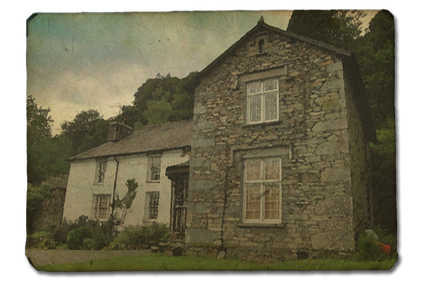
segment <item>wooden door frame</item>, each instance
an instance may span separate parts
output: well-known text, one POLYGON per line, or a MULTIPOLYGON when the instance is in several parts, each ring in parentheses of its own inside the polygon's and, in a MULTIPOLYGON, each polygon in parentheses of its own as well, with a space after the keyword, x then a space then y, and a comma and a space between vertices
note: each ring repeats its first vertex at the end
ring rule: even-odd
MULTIPOLYGON (((182 178, 187 178, 188 184, 189 184, 189 164, 187 163, 177 165, 168 167, 166 170, 166 174, 167 176, 171 181, 171 197, 170 218, 169 230, 170 234, 170 240, 177 240, 173 232, 174 224, 174 220, 175 198, 175 183, 177 179, 182 178)), ((185 214, 185 222, 186 224, 186 220, 187 214, 185 214)), ((188 185, 187 190, 187 194, 189 189, 189 187, 188 185)))

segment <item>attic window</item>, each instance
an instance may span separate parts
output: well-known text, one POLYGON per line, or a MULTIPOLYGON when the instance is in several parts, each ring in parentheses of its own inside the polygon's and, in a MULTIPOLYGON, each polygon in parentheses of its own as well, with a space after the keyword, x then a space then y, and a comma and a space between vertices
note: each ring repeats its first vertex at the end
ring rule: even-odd
POLYGON ((262 53, 263 51, 264 39, 260 39, 258 43, 259 49, 259 53, 262 53))
POLYGON ((264 48, 268 41, 268 33, 266 32, 261 32, 255 35, 255 42, 257 43, 258 47, 258 52, 259 54, 264 52, 264 48))

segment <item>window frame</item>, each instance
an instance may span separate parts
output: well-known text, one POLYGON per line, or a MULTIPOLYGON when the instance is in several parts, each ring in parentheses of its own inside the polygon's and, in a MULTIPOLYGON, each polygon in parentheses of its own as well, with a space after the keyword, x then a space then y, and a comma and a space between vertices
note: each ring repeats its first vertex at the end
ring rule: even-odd
POLYGON ((97 163, 95 177, 95 184, 104 184, 105 180, 106 173, 107 169, 107 162, 109 162, 105 159, 101 160, 98 160, 97 163), (102 168, 104 165, 104 169, 102 172, 102 168))
POLYGON ((93 194, 92 209, 91 217, 95 220, 103 221, 107 221, 108 220, 110 215, 111 199, 111 194, 93 194), (102 202, 102 199, 108 203, 107 207, 102 207, 101 204, 105 202, 102 202), (100 217, 101 213, 99 213, 103 210, 105 210, 105 215, 104 217, 100 217))
POLYGON ((242 223, 264 224, 262 225, 271 224, 278 224, 282 223, 282 158, 279 156, 272 156, 268 157, 261 157, 247 158, 243 160, 243 175, 242 194, 243 202, 242 223), (266 204, 265 200, 266 188, 266 184, 271 184, 271 183, 279 185, 278 188, 278 219, 267 219, 263 216, 265 216, 265 210, 266 204), (260 212, 260 215, 258 219, 247 218, 247 194, 248 190, 247 185, 251 184, 260 184, 260 204, 259 208, 260 212), (277 180, 267 180, 264 178, 265 172, 265 161, 274 160, 275 159, 278 161, 279 177, 277 180), (247 165, 251 162, 256 162, 259 161, 260 165, 260 180, 247 180, 247 165))
POLYGON ((158 218, 159 211, 160 197, 160 192, 158 191, 149 191, 145 193, 145 213, 144 218, 145 216, 145 221, 156 221, 158 218), (156 205, 151 206, 154 201, 157 201, 156 205), (155 198, 152 196, 156 195, 157 197, 155 198), (153 209, 153 212, 151 211, 154 207, 155 211, 153 209), (155 213, 155 218, 154 216, 155 213))
POLYGON ((275 122, 279 121, 279 77, 270 77, 266 78, 255 80, 246 81, 246 110, 245 123, 248 125, 261 124, 266 123, 275 122), (275 111, 276 118, 269 120, 265 120, 266 108, 266 101, 265 96, 272 93, 276 93, 276 107, 275 111), (254 96, 258 96, 261 95, 260 102, 260 121, 251 121, 251 98, 254 96), (276 89, 265 91, 264 88, 264 83, 268 81, 276 81, 276 89), (257 83, 260 82, 260 92, 250 93, 250 88, 253 83, 257 83))
POLYGON ((155 155, 149 155, 148 158, 147 178, 146 181, 148 182, 152 182, 156 183, 160 182, 160 180, 162 172, 161 165, 161 161, 162 155, 157 155, 157 154, 155 155), (157 158, 159 159, 159 164, 158 168, 159 170, 158 175, 158 179, 153 179, 153 169, 154 159, 158 159, 157 158))

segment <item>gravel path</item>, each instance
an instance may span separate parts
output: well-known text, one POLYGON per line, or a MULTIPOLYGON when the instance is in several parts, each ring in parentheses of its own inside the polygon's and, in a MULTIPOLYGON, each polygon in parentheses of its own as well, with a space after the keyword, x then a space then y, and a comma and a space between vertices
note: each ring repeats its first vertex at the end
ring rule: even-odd
POLYGON ((26 249, 25 252, 26 255, 30 260, 34 266, 40 266, 53 264, 86 262, 105 259, 127 256, 138 255, 146 255, 151 254, 151 250, 128 250, 122 251, 118 250, 108 251, 82 250, 46 250, 30 249, 26 249))

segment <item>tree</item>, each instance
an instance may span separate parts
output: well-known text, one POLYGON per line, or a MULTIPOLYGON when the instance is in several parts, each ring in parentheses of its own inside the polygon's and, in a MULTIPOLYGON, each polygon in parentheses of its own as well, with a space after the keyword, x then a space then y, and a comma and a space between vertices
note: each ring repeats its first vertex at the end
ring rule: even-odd
POLYGON ((72 142, 73 156, 78 152, 78 149, 82 144, 85 137, 94 135, 96 132, 96 128, 95 126, 98 121, 102 119, 98 111, 91 109, 87 111, 82 111, 81 113, 77 114, 73 121, 66 121, 61 125, 62 131, 62 135, 68 138, 72 142))
POLYGON ((32 96, 28 96, 27 99, 27 176, 28 183, 32 183, 33 185, 37 185, 51 177, 56 175, 68 173, 69 168, 69 164, 66 160, 70 155, 71 151, 70 149, 71 145, 70 141, 64 137, 59 136, 51 137, 51 124, 53 121, 49 115, 50 110, 39 107, 32 96))
POLYGON ((122 109, 122 113, 115 118, 115 121, 122 122, 126 121, 126 125, 127 125, 131 127, 135 130, 140 128, 146 124, 147 124, 147 120, 145 120, 144 116, 140 109, 138 107, 134 106, 123 106, 122 109))
POLYGON ((128 179, 126 183, 127 191, 123 198, 121 199, 120 199, 118 194, 117 197, 113 204, 112 213, 112 219, 115 219, 117 225, 125 223, 124 222, 125 218, 127 214, 128 209, 130 209, 132 205, 132 203, 135 198, 137 193, 136 189, 138 188, 138 183, 134 180, 136 179, 128 179))
POLYGON ((292 14, 291 18, 288 24, 287 31, 291 32, 338 47, 350 50, 354 41, 361 34, 361 19, 366 15, 361 11, 333 10, 295 10, 292 14))
POLYGON ((44 109, 36 104, 35 100, 31 95, 27 97, 27 103, 26 107, 27 113, 27 138, 28 144, 36 146, 41 140, 51 136, 51 124, 53 121, 49 115, 50 109, 44 109))
MULTIPOLYGON (((136 115, 140 120, 133 122, 134 126, 137 121, 140 125, 155 124, 191 119, 193 115, 193 107, 194 103, 192 94, 185 90, 184 86, 197 76, 197 72, 192 72, 186 77, 181 79, 167 75, 165 78, 161 76, 159 78, 149 79, 140 87, 134 95, 134 108, 136 108, 140 111, 136 115)), ((135 114, 135 109, 130 110, 135 114)), ((125 119, 129 121, 129 117, 125 119)))
POLYGON ((170 117, 170 121, 188 120, 192 119, 193 115, 194 101, 194 96, 183 88, 196 77, 198 73, 196 72, 192 72, 186 77, 180 80, 180 81, 176 87, 175 93, 171 102, 171 106, 173 113, 170 117))
POLYGON ((395 123, 393 119, 389 119, 386 123, 385 127, 376 131, 377 135, 377 143, 371 143, 372 165, 372 180, 375 223, 383 228, 388 229, 390 232, 395 233, 397 228, 396 209, 396 144, 395 123))
POLYGON ((148 104, 147 109, 144 113, 144 115, 148 121, 148 125, 153 125, 160 124, 168 122, 169 118, 172 114, 173 112, 170 103, 166 100, 168 100, 168 95, 163 95, 162 99, 159 101, 154 100, 150 100, 146 103, 148 104))
POLYGON ((81 153, 101 145, 107 142, 108 140, 108 136, 109 126, 110 122, 102 119, 98 119, 94 124, 94 134, 89 134, 85 135, 80 145, 77 150, 77 153, 81 153))
POLYGON ((137 91, 134 95, 134 105, 142 112, 147 111, 148 100, 154 100, 159 101, 162 99, 162 95, 169 92, 169 100, 171 101, 176 90, 176 86, 180 79, 175 77, 169 77, 167 78, 162 78, 148 79, 137 91))
POLYGON ((357 40, 356 53, 360 70, 366 90, 366 94, 372 111, 372 115, 376 128, 380 128, 384 127, 387 120, 395 118, 395 39, 394 22, 392 14, 386 10, 382 10, 376 14, 369 24, 369 29, 365 35, 357 40))

